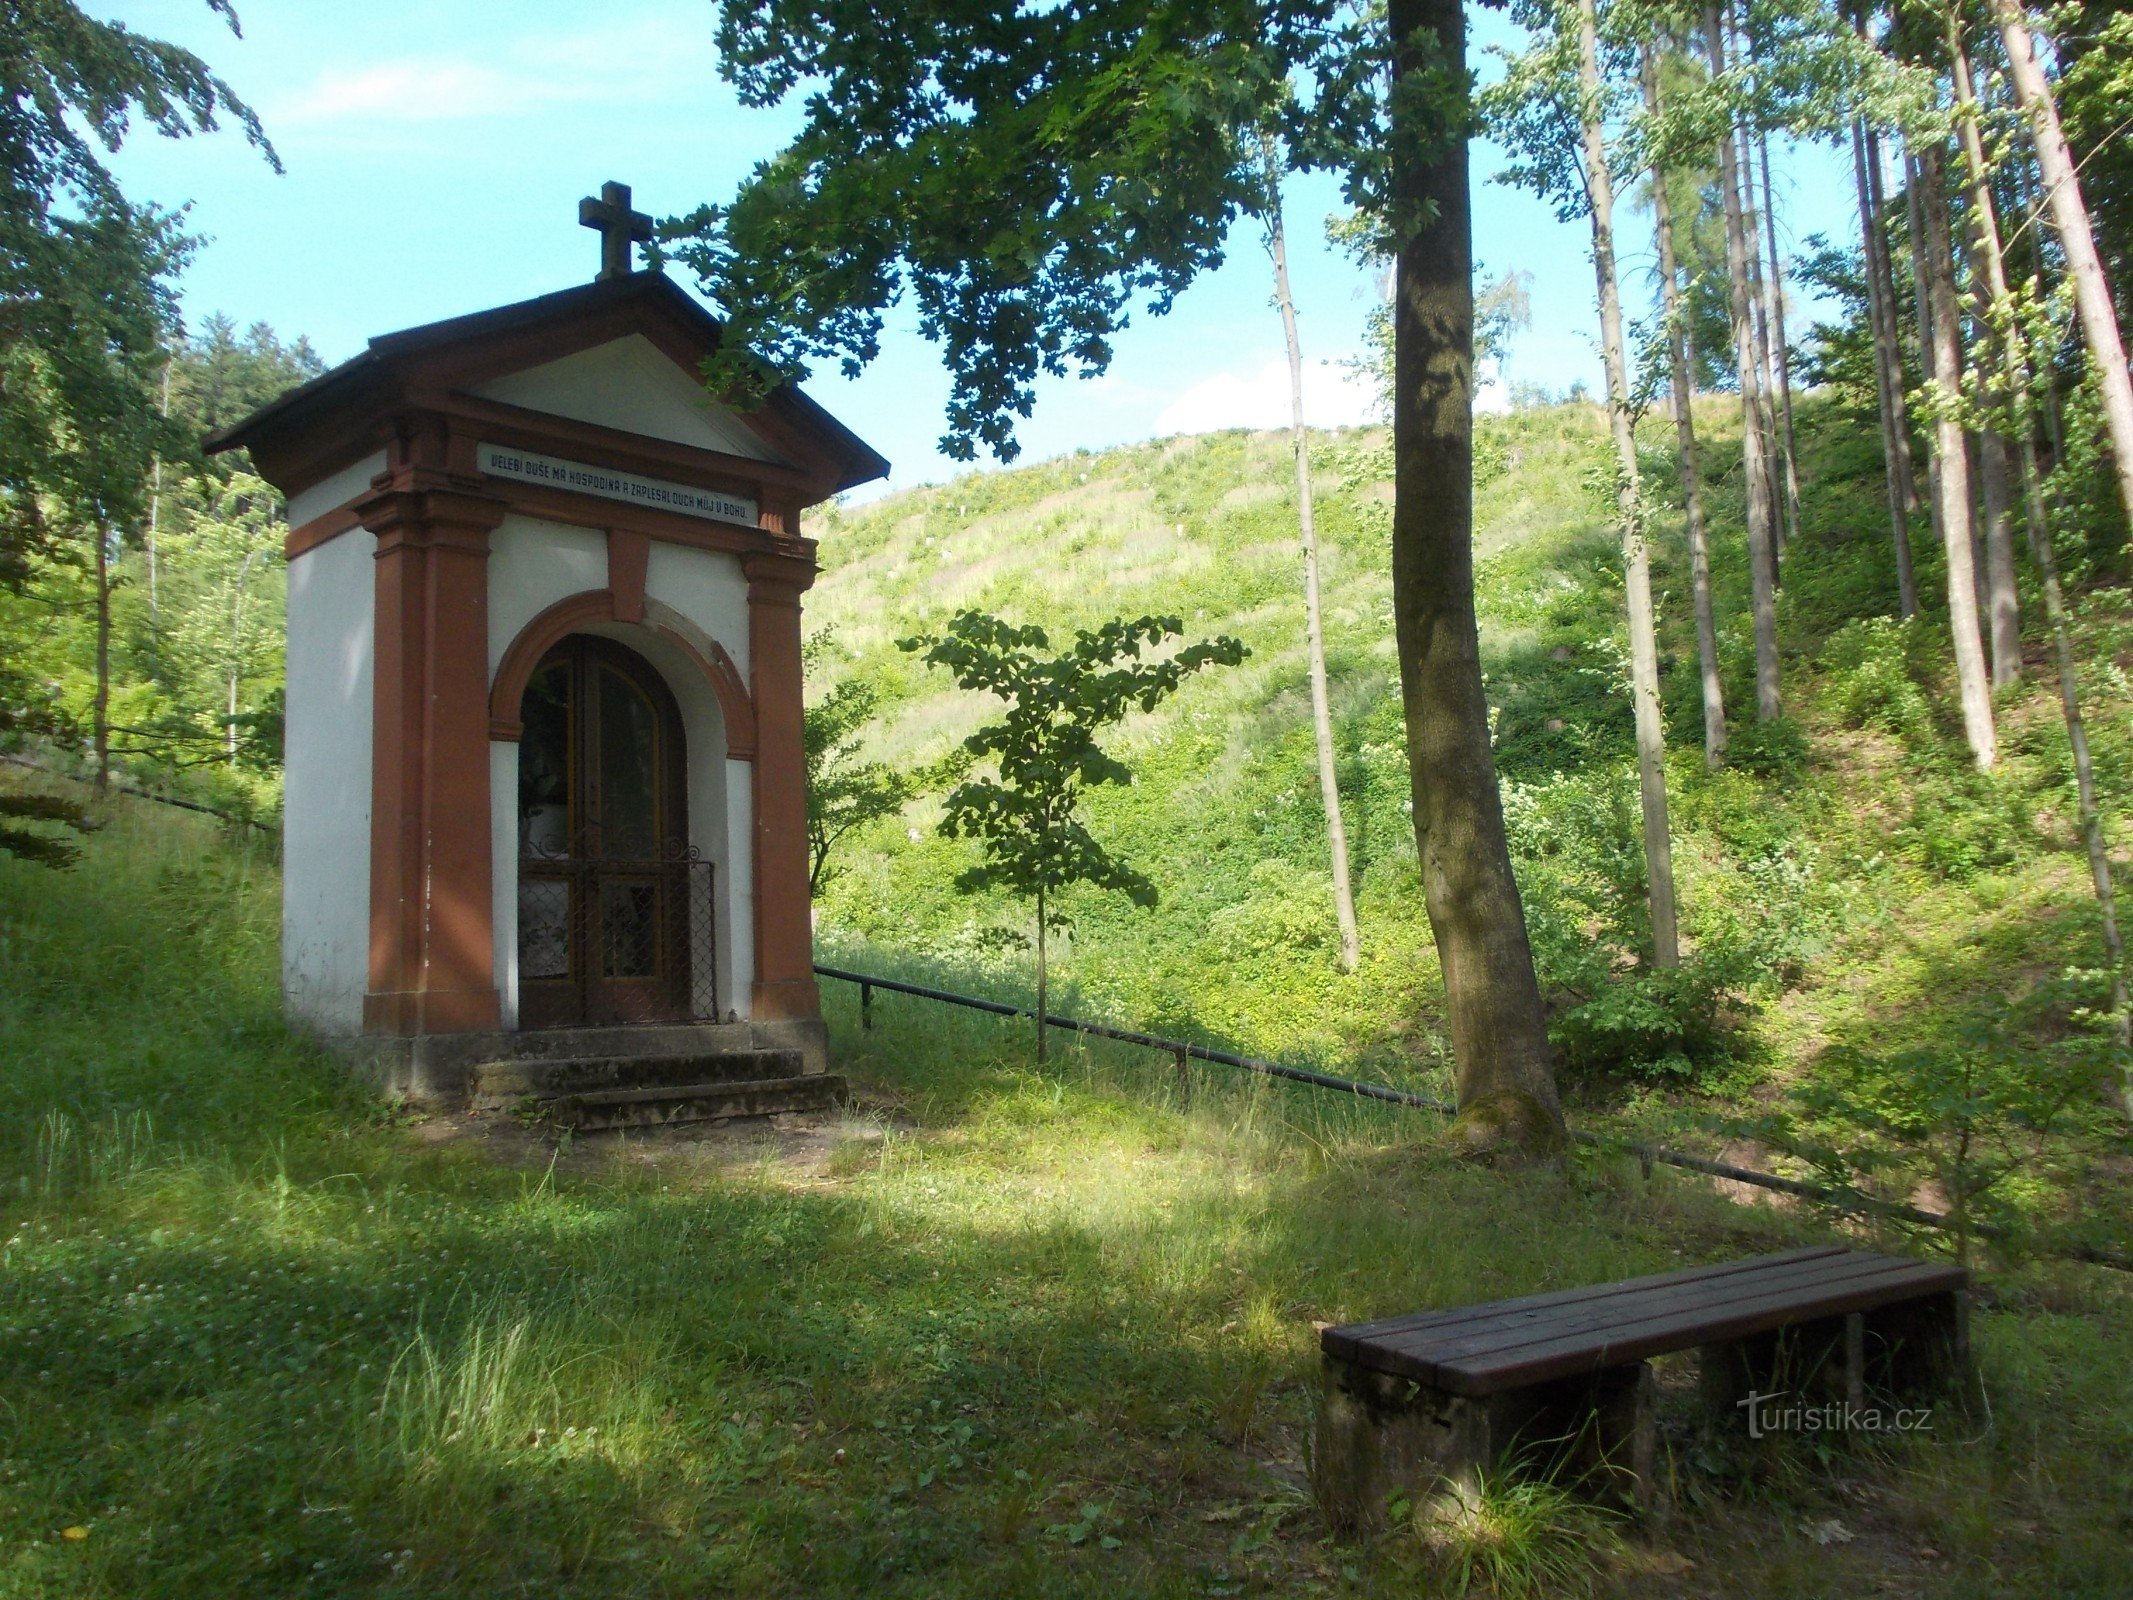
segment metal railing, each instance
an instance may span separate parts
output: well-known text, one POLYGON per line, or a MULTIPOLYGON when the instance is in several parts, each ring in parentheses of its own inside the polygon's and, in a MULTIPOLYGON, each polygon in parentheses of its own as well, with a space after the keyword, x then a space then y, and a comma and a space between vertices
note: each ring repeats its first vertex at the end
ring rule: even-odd
MULTIPOLYGON (((1585 1147, 1638 1159, 1647 1177, 1660 1164, 1800 1198, 1844 1212, 1944 1231, 1954 1231, 1958 1221, 1947 1215, 1845 1189, 1798 1180, 1676 1151, 1660 1145, 1573 1129, 1570 1137, 1585 1147)), ((1386 1103, 1456 1115, 1457 1105, 1444 1099, 1317 1072, 1150 1034, 1048 1013, 1042 1019, 1045 1026, 1165 1052, 1173 1057, 1183 1100, 1190 1103, 1189 1061, 1197 1060, 1386 1103)), ((913 983, 817 964, 817 975, 859 985, 862 1027, 871 1031, 873 990, 883 990, 1005 1017, 1037 1019, 1033 1008, 958 994, 913 983)), ((2076 1244, 2039 1252, 2121 1271, 2133 1271, 2133 1260, 2107 1250, 2076 1244)), ((2002 1239, 2007 1231, 1973 1220, 1966 1231, 1979 1238, 2002 1239)))

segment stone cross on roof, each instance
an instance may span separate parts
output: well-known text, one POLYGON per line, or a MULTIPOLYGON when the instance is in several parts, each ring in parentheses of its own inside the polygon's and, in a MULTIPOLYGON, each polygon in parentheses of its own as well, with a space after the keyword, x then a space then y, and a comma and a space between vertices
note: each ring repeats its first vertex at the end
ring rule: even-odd
POLYGON ((626 277, 633 271, 631 243, 647 243, 654 237, 651 216, 631 209, 631 186, 610 180, 603 184, 599 198, 585 197, 579 202, 579 223, 601 233, 601 266, 597 281, 626 277))

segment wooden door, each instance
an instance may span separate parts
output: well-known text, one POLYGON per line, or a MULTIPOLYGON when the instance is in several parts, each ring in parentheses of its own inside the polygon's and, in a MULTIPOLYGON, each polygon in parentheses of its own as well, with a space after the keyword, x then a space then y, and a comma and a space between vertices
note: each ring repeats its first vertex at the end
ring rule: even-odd
POLYGON ((573 635, 536 667, 523 701, 520 761, 520 1023, 524 1028, 675 1020, 687 1015, 690 978, 685 761, 680 717, 669 690, 642 658, 609 640, 573 635))

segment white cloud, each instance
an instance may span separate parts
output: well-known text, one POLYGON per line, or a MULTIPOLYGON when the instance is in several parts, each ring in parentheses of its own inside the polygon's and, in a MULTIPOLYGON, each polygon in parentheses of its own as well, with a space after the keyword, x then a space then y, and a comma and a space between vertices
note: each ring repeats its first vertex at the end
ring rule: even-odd
POLYGON ((314 80, 270 108, 270 122, 316 126, 351 121, 436 122, 520 114, 556 105, 610 102, 639 104, 664 97, 680 84, 699 83, 715 70, 708 19, 688 28, 657 14, 620 26, 588 32, 517 37, 506 47, 456 59, 441 49, 399 59, 351 63, 325 69, 314 80), (647 73, 647 64, 657 62, 659 71, 647 73))
MULTIPOLYGON (((1276 357, 1253 371, 1218 373, 1195 383, 1174 397, 1156 418, 1153 431, 1158 435, 1200 433, 1234 428, 1267 429, 1287 427, 1291 419, 1287 360, 1276 357)), ((1304 413, 1309 425, 1325 428, 1361 425, 1379 420, 1380 408, 1371 381, 1337 361, 1308 362, 1303 375, 1304 413)))
POLYGON ((572 97, 568 85, 543 81, 530 74, 470 63, 398 61, 345 70, 328 70, 277 114, 280 120, 315 124, 365 118, 389 118, 396 121, 437 121, 505 114, 572 97))

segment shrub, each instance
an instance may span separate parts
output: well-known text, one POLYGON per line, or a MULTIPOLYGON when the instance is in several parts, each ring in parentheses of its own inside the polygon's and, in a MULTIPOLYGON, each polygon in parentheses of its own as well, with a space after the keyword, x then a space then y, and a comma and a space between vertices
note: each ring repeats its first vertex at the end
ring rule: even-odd
POLYGON ((1879 730, 1897 736, 1913 749, 1926 750, 1936 741, 1931 706, 1914 673, 1911 661, 1918 647, 1918 631, 1912 622, 1885 617, 1869 617, 1850 622, 1831 636, 1825 652, 1828 704, 1848 727, 1879 730))
MULTIPOLYGON (((1795 969, 1813 943, 1812 871, 1786 844, 1714 863, 1702 875, 1707 892, 1687 897, 1694 910, 1681 966, 1663 970, 1650 965, 1650 929, 1635 773, 1626 765, 1505 788, 1505 813, 1538 972, 1552 1008, 1551 1036, 1566 1068, 1587 1073, 1620 1072, 1651 1078, 1696 1080, 1730 1056, 1730 1016, 1795 969)), ((1693 852, 1677 853, 1677 873, 1685 880, 1693 852)))

